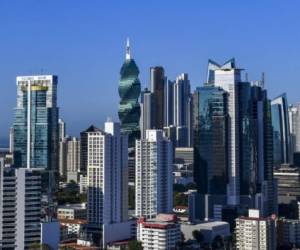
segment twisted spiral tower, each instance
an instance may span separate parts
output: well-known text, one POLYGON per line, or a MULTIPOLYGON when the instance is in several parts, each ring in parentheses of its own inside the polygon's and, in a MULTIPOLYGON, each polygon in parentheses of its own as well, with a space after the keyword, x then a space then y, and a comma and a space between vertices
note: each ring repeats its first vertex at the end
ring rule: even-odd
POLYGON ((138 78, 139 70, 135 62, 131 57, 131 54, 129 41, 127 38, 126 55, 126 59, 120 70, 119 93, 121 99, 119 105, 119 109, 118 113, 121 125, 121 129, 122 133, 128 134, 129 140, 129 147, 134 147, 135 143, 135 140, 140 138, 140 129, 139 125, 140 115, 140 105, 138 101, 140 94, 141 90, 141 86, 140 82, 138 78))

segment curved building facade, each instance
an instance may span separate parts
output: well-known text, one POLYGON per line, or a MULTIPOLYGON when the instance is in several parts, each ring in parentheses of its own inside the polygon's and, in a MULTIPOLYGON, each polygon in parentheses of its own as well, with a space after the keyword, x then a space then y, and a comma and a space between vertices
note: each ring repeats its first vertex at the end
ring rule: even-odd
POLYGON ((126 54, 126 59, 120 71, 119 91, 119 95, 121 99, 119 105, 119 109, 118 113, 121 124, 121 129, 122 133, 128 134, 129 140, 129 147, 134 147, 135 143, 135 140, 140 138, 140 129, 139 125, 140 115, 140 105, 138 101, 141 91, 141 85, 138 77, 139 73, 139 70, 135 62, 131 57, 130 50, 129 41, 127 41, 126 54))

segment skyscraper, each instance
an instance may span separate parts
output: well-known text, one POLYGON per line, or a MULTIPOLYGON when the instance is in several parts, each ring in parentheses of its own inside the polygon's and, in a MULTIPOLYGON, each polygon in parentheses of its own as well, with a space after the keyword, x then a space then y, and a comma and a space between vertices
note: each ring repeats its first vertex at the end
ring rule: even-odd
POLYGON ((146 135, 146 131, 147 129, 151 129, 154 127, 155 115, 155 105, 154 94, 151 92, 146 88, 142 93, 141 96, 141 105, 140 103, 141 109, 141 118, 140 122, 141 132, 141 138, 144 139, 146 135))
POLYGON ((190 82, 187 74, 184 73, 177 77, 173 87, 174 88, 173 105, 174 110, 173 117, 173 124, 177 129, 177 147, 184 147, 191 146, 192 144, 192 99, 190 89, 190 82))
POLYGON ((228 165, 227 155, 228 153, 228 147, 227 143, 228 139, 227 93, 222 89, 218 87, 201 87, 196 89, 193 96, 194 106, 194 133, 195 163, 194 173, 195 179, 199 193, 214 195, 222 195, 226 196, 226 192, 228 181, 227 173, 228 165))
POLYGON ((288 112, 288 108, 287 97, 285 93, 275 98, 271 101, 272 109, 272 123, 273 127, 274 153, 274 166, 278 166, 282 163, 290 163, 291 159, 290 154, 291 153, 290 148, 290 133, 289 129, 290 129, 288 112))
POLYGON ((119 84, 119 94, 121 99, 119 106, 119 117, 121 124, 121 129, 122 133, 128 134, 129 140, 129 147, 134 147, 135 141, 136 139, 140 138, 140 129, 139 125, 140 117, 140 106, 138 101, 140 94, 141 90, 141 86, 140 82, 138 78, 139 70, 134 60, 131 56, 131 52, 129 42, 127 39, 126 55, 126 59, 121 69, 120 74, 121 76, 119 84))
POLYGON ((157 129, 162 129, 164 126, 164 100, 165 82, 166 80, 164 74, 164 68, 160 66, 155 66, 157 67, 151 67, 150 70, 150 80, 151 92, 153 93, 154 99, 154 108, 155 112, 154 117, 154 123, 152 128, 157 129))
POLYGON ((46 169, 54 171, 58 171, 58 117, 57 98, 56 94, 57 88, 57 76, 51 75, 41 75, 37 76, 24 76, 17 77, 17 106, 15 109, 15 119, 13 127, 14 131, 14 163, 17 167, 38 168, 46 169))
POLYGON ((126 221, 128 217, 128 207, 127 194, 128 190, 127 165, 128 154, 127 135, 121 135, 120 130, 120 123, 109 122, 105 122, 105 132, 99 129, 94 127, 87 132, 88 142, 88 190, 87 213, 88 222, 91 224, 102 225, 106 225, 126 221))
POLYGON ((208 83, 216 87, 220 87, 228 93, 228 128, 228 146, 229 150, 228 157, 228 177, 229 181, 227 199, 228 197, 228 203, 234 205, 239 204, 239 196, 240 192, 239 187, 239 172, 240 168, 239 151, 239 114, 238 83, 241 82, 241 70, 235 67, 235 63, 234 58, 225 63, 221 66, 209 60, 208 73, 208 83))
POLYGON ((292 105, 290 106, 288 111, 289 113, 289 117, 290 133, 290 137, 291 153, 298 152, 300 152, 300 103, 296 103, 298 104, 292 105))
POLYGON ((67 141, 67 180, 68 182, 72 180, 76 182, 78 181, 78 175, 80 171, 80 141, 75 137, 74 137, 67 141))
POLYGON ((136 147, 136 189, 135 202, 136 216, 140 217, 143 216, 147 218, 153 218, 160 213, 168 213, 172 212, 173 188, 173 179, 172 175, 173 163, 173 155, 172 144, 168 139, 163 136, 163 130, 146 130, 146 138, 142 140, 137 140, 136 147))
POLYGON ((62 141, 66 136, 66 125, 64 121, 60 118, 58 121, 59 129, 59 141, 62 141))

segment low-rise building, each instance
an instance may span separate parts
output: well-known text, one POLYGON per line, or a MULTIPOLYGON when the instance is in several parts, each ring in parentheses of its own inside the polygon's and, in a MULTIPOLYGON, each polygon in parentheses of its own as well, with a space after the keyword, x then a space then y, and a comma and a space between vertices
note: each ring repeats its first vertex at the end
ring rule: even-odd
POLYGON ((176 215, 170 214, 158 214, 155 219, 150 219, 146 220, 145 218, 140 218, 138 222, 137 231, 137 240, 142 242, 143 249, 146 250, 159 250, 159 249, 163 250, 174 249, 181 241, 181 237, 180 226, 177 220, 176 215))
POLYGON ((87 222, 86 220, 76 219, 61 219, 59 220, 61 227, 66 227, 67 229, 67 233, 68 237, 71 236, 77 236, 79 234, 81 225, 86 224, 87 224, 87 222))
POLYGON ((86 218, 86 204, 84 203, 80 204, 68 204, 63 206, 59 206, 57 210, 57 215, 58 219, 66 219, 71 220, 78 219, 85 220, 86 218))
POLYGON ((194 240, 193 233, 195 231, 200 231, 200 232, 203 236, 203 243, 207 243, 211 244, 213 241, 217 236, 221 236, 223 238, 230 236, 230 227, 229 223, 221 221, 214 221, 210 222, 206 222, 197 224, 181 224, 181 232, 183 233, 185 241, 194 240))

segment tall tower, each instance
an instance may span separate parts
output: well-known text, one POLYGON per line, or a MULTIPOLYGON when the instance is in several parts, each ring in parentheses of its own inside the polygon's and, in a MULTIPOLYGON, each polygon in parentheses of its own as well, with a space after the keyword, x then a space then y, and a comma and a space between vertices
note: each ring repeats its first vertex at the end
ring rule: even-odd
POLYGON ((57 76, 51 75, 40 75, 38 76, 33 76, 17 77, 17 106, 15 110, 15 119, 13 127, 14 133, 14 162, 16 167, 39 168, 47 170, 58 171, 58 123, 57 90, 57 76))
POLYGON ((164 68, 160 66, 155 66, 157 67, 151 67, 150 70, 150 78, 151 92, 153 93, 154 97, 154 108, 155 112, 154 123, 152 128, 158 129, 162 129, 164 126, 164 101, 165 81, 164 68))
POLYGON ((172 212, 173 200, 173 178, 172 174, 173 158, 173 150, 171 141, 164 137, 162 130, 146 130, 146 138, 142 140, 137 140, 136 147, 136 196, 135 200, 136 216, 140 217, 144 216, 151 219, 160 213, 168 213, 172 212))
POLYGON ((140 138, 140 129, 139 125, 140 117, 140 106, 138 100, 140 95, 141 89, 141 85, 138 77, 139 73, 139 70, 134 60, 131 55, 131 50, 129 40, 127 40, 126 53, 126 57, 124 62, 120 71, 119 91, 119 95, 121 99, 119 105, 119 117, 121 124, 121 132, 124 134, 128 134, 129 140, 129 147, 134 147, 135 140, 140 138))

